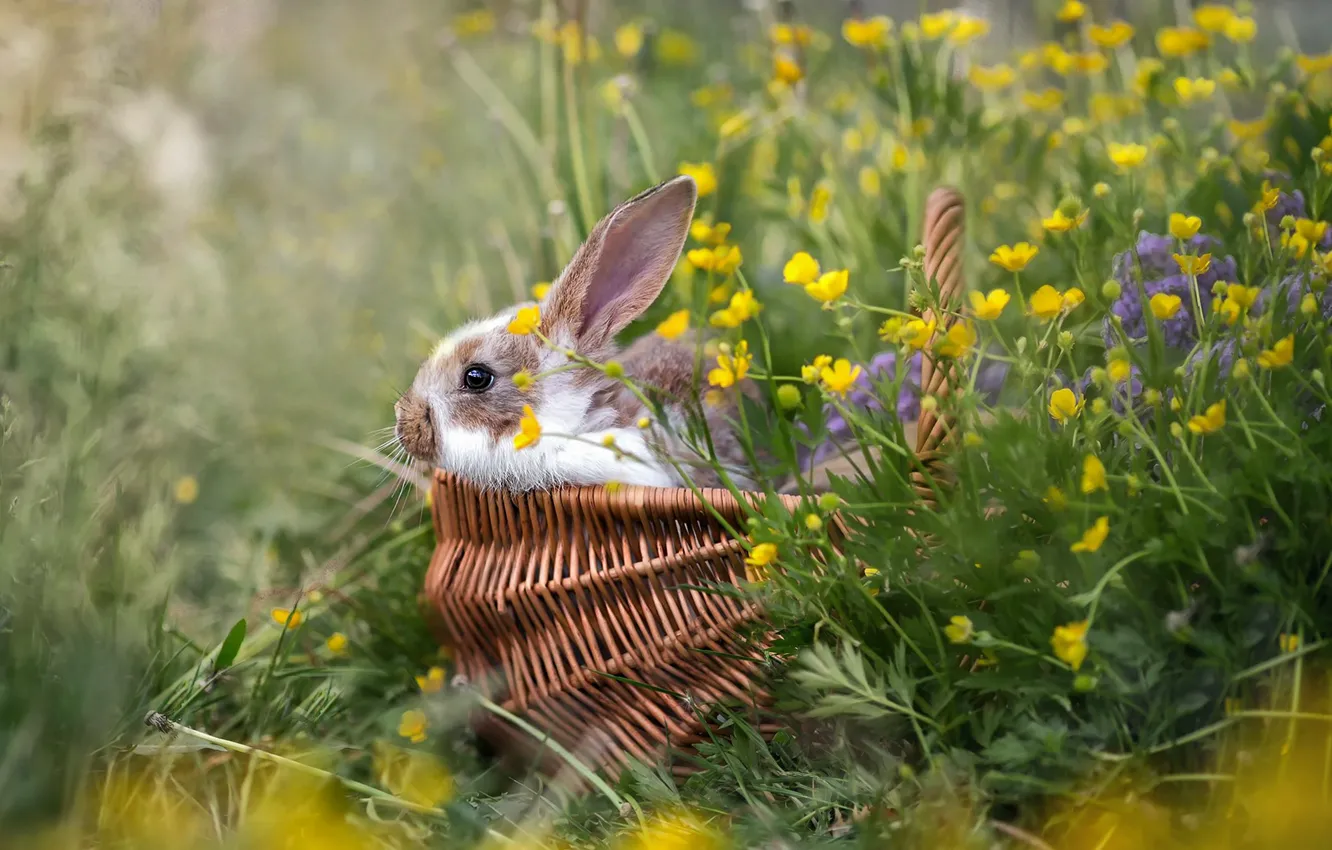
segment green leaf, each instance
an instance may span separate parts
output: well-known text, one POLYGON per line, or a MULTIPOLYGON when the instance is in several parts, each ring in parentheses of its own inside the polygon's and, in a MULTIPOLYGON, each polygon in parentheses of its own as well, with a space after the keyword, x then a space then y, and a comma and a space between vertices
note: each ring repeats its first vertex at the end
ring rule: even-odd
POLYGON ((246 636, 247 630, 247 622, 245 618, 241 618, 232 627, 218 651, 214 665, 216 671, 224 670, 232 664, 236 658, 246 636))

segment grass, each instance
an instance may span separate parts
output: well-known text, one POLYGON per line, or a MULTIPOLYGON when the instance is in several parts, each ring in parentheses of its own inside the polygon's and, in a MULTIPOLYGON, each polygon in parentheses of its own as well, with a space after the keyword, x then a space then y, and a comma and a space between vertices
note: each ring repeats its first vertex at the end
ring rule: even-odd
POLYGON ((1317 222, 1328 216, 1331 90, 1326 44, 1276 49, 1265 20, 1254 43, 1216 33, 1209 47, 1167 57, 1173 12, 1143 11, 1127 46, 1095 50, 1087 22, 1060 22, 1042 6, 1035 27, 1063 44, 1022 67, 998 33, 968 41, 952 19, 925 18, 881 51, 872 31, 842 34, 838 11, 785 3, 758 13, 700 3, 643 6, 646 28, 618 5, 588 3, 582 31, 550 4, 517 3, 496 18, 420 2, 383 15, 350 1, 281 6, 249 42, 243 23, 170 11, 147 31, 90 7, 26 2, 0 13, 0 63, 13 83, 0 102, 0 150, 23 171, 0 192, 0 843, 23 847, 253 846, 842 845, 1192 846, 1231 840, 1241 820, 1261 847, 1327 838, 1328 688, 1324 665, 1332 527, 1326 425, 1314 415, 1330 364, 1317 222), (940 542, 923 560, 914 538, 898 533, 854 535, 842 558, 810 517, 756 517, 751 538, 781 554, 761 592, 780 631, 776 685, 793 726, 767 741, 735 717, 730 740, 701 746, 702 772, 679 788, 648 765, 612 785, 558 752, 589 793, 513 770, 465 732, 469 711, 504 712, 455 683, 420 586, 434 544, 417 478, 395 472, 385 430, 397 392, 443 330, 520 298, 555 276, 593 222, 615 203, 689 162, 717 177, 699 217, 728 224, 745 260, 736 274, 696 273, 688 259, 637 334, 685 306, 699 325, 748 289, 764 308, 720 336, 749 340, 765 396, 749 436, 791 463, 798 424, 848 440, 865 475, 839 484, 815 521, 837 506, 893 532, 908 526, 940 542), (998 402, 980 393, 981 359, 965 357, 969 391, 938 401, 965 433, 949 455, 959 481, 934 512, 915 511, 900 417, 863 408, 803 370, 818 353, 891 364, 872 389, 897 401, 912 350, 938 345, 898 319, 937 298, 914 250, 927 190, 944 182, 969 198, 968 283, 1012 298, 972 343, 1009 371, 998 402), (1128 298, 1151 315, 1152 263, 1190 247, 1134 248, 1140 230, 1168 235, 1173 211, 1197 216, 1236 281, 1267 292, 1233 323, 1200 309, 1211 290, 1185 275, 1185 331, 1169 318, 1108 320, 1128 298), (850 289, 823 311, 782 270, 798 249, 849 273, 850 289), (986 262, 994 248, 1027 240, 1041 253, 1017 273, 986 262), (1315 306, 1283 311, 1275 291, 1294 276, 1315 306), (1178 78, 1220 81, 1204 103, 1181 102, 1178 78), (1063 426, 1047 411, 1058 387, 1082 404, 1063 426), (1142 167, 1112 163, 1110 144, 1143 143, 1142 167), (1265 178, 1302 211, 1268 216, 1265 178), (797 63, 799 85, 774 84, 774 55, 797 63), (1065 232, 1040 224, 1056 210, 1087 220, 1065 232), (810 30, 771 28, 789 10, 810 30), (1275 364, 1288 332, 1291 364, 1275 364))

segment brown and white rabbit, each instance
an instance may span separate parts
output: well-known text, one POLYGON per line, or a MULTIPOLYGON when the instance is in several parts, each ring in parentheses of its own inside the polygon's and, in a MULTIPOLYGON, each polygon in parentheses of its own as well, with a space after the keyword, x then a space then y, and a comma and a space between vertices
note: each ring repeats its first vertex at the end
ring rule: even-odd
MULTIPOLYGON (((551 289, 541 309, 540 329, 554 345, 544 345, 535 334, 516 335, 506 330, 523 303, 487 320, 469 323, 445 338, 421 367, 413 383, 395 405, 397 438, 411 455, 487 488, 521 491, 566 485, 619 483, 671 487, 684 483, 672 460, 684 467, 698 486, 717 486, 720 477, 676 436, 686 432, 686 403, 702 391, 695 366, 695 340, 669 341, 653 333, 620 352, 614 337, 653 304, 670 278, 686 239, 698 194, 693 178, 680 176, 645 191, 617 207, 596 226, 551 289), (568 349, 599 363, 618 360, 627 376, 661 401, 669 427, 638 428, 639 419, 653 415, 623 384, 589 367, 548 375, 521 391, 512 378, 521 371, 534 375, 568 364, 568 349), (531 405, 546 437, 525 449, 514 448, 524 405, 531 405), (617 452, 601 443, 612 436, 617 452)), ((736 399, 729 397, 723 405, 702 405, 716 456, 740 489, 753 486, 752 474, 733 428, 736 399)))

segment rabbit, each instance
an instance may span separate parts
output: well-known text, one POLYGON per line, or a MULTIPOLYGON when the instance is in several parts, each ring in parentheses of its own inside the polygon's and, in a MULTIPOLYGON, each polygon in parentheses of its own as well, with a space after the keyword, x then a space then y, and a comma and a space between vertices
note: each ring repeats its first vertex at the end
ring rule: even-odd
MULTIPOLYGON (((690 176, 680 176, 648 189, 618 206, 597 224, 552 287, 540 308, 540 330, 553 345, 545 345, 535 334, 519 335, 507 331, 518 310, 532 303, 519 304, 491 318, 466 324, 444 339, 422 365, 411 386, 395 404, 397 440, 415 458, 455 474, 483 488, 522 492, 568 485, 627 484, 677 488, 685 483, 678 466, 687 466, 689 478, 698 486, 720 486, 720 475, 677 438, 687 424, 685 403, 701 391, 695 363, 696 339, 667 340, 651 333, 620 352, 614 337, 653 304, 671 276, 688 234, 697 198, 697 186, 690 176), (569 363, 569 349, 598 363, 620 362, 628 378, 659 400, 669 425, 653 421, 641 429, 639 421, 654 414, 626 386, 594 369, 578 368, 543 377, 523 390, 513 382, 520 370, 534 376, 569 363), (535 445, 514 448, 525 404, 531 406, 544 434, 535 445), (602 444, 612 437, 614 449, 602 444)), ((702 404, 716 457, 738 488, 751 489, 755 478, 733 426, 737 404, 732 390, 720 405, 702 404)))

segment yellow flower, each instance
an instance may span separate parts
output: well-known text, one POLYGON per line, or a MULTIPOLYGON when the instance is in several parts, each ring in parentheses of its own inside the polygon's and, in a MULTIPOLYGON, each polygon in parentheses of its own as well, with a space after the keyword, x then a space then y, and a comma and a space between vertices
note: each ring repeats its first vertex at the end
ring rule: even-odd
POLYGON ((812 362, 801 367, 801 374, 802 380, 806 383, 814 383, 818 381, 821 371, 831 365, 833 361, 832 357, 828 355, 817 355, 812 362))
POLYGON ((1093 454, 1089 454, 1084 458, 1083 469, 1080 487, 1081 491, 1084 495, 1093 493, 1099 490, 1108 490, 1105 465, 1093 454))
POLYGON ((1266 369, 1273 369, 1285 367, 1292 362, 1294 353, 1294 338, 1293 333, 1277 341, 1271 349, 1266 349, 1260 352, 1257 358, 1259 366, 1266 369))
POLYGON ((613 40, 617 51, 622 57, 631 58, 638 54, 644 42, 644 32, 642 26, 634 21, 620 26, 615 31, 613 40))
POLYGON ((807 46, 811 43, 812 31, 808 26, 785 23, 774 24, 770 31, 770 38, 774 43, 782 45, 792 45, 807 46))
POLYGON ((892 20, 885 16, 875 16, 870 18, 860 19, 848 19, 843 22, 842 33, 844 40, 851 45, 859 48, 880 49, 887 46, 893 25, 892 20))
POLYGON ((1103 199, 1109 196, 1111 189, 1107 183, 1103 182, 1098 182, 1093 185, 1093 195, 1099 199, 1103 199))
POLYGON ((1312 292, 1308 292, 1303 295, 1300 302, 1299 309, 1300 313, 1309 318, 1318 312, 1318 300, 1312 292))
POLYGON ((431 753, 420 750, 403 748, 377 742, 374 748, 374 771, 378 781, 395 795, 419 806, 436 807, 452 798, 455 790, 454 779, 442 762, 431 753))
POLYGON ((866 165, 859 170, 857 177, 858 187, 863 195, 867 197, 876 198, 881 194, 881 178, 878 170, 872 166, 866 165))
POLYGON ((808 214, 811 222, 820 223, 826 220, 828 215, 832 198, 832 189, 826 181, 820 181, 813 189, 810 196, 808 214))
POLYGON ((743 257, 739 246, 722 244, 710 249, 704 248, 689 250, 686 254, 686 258, 691 265, 702 271, 711 271, 723 276, 733 273, 743 263, 743 257))
POLYGON ((1056 12, 1056 16, 1057 20, 1067 23, 1075 22, 1081 19, 1086 15, 1087 9, 1086 5, 1078 0, 1066 0, 1056 12))
POLYGON ((794 254, 783 268, 783 276, 786 283, 804 286, 813 283, 818 279, 820 272, 819 263, 807 252, 801 251, 794 254))
POLYGON ((433 666, 427 670, 426 675, 418 675, 414 677, 419 689, 422 693, 429 694, 437 693, 441 691, 445 683, 445 676, 443 668, 433 666))
POLYGON ((692 177, 696 183, 699 197, 705 197, 716 191, 718 183, 715 169, 711 163, 695 163, 685 162, 680 164, 678 171, 681 175, 692 177))
POLYGON ((1125 21, 1117 20, 1107 25, 1091 25, 1088 29, 1088 37, 1095 45, 1107 49, 1116 49, 1128 43, 1135 33, 1134 27, 1125 21))
POLYGON ((1086 400, 1078 397, 1073 390, 1066 388, 1061 388, 1053 391, 1048 407, 1048 411, 1051 417, 1061 423, 1077 417, 1081 412, 1086 400))
POLYGON ((717 367, 711 370, 708 375, 710 385, 724 389, 732 387, 745 378, 753 359, 748 352, 748 344, 747 340, 742 340, 735 347, 731 354, 722 353, 717 356, 717 367))
POLYGON ((1165 293, 1156 293, 1149 300, 1149 306, 1152 313, 1157 319, 1163 321, 1171 319, 1178 313, 1182 306, 1182 299, 1178 296, 1165 293))
POLYGON ((1084 620, 1056 627, 1051 639, 1051 644, 1057 658, 1066 663, 1075 671, 1079 670, 1085 659, 1088 651, 1086 637, 1089 627, 1089 622, 1084 620))
POLYGON ((1125 381, 1131 376, 1131 362, 1127 359, 1120 357, 1115 357, 1110 360, 1107 365, 1107 374, 1110 379, 1117 383, 1125 381))
POLYGON ((1109 529, 1109 520, 1106 515, 1098 518, 1092 526, 1085 530, 1080 540, 1071 545, 1070 550, 1075 553, 1086 552, 1094 552, 1100 549, 1108 535, 1109 529))
POLYGON ((458 36, 469 37, 484 35, 492 31, 495 26, 495 17, 492 11, 485 9, 480 9, 467 13, 459 14, 454 20, 454 31, 458 36))
POLYGON ((1126 170, 1138 167, 1144 162, 1147 155, 1147 149, 1144 145, 1133 143, 1127 144, 1109 143, 1107 147, 1107 153, 1113 164, 1121 169, 1126 170))
POLYGON ((896 344, 900 342, 905 324, 904 319, 898 316, 894 316, 885 320, 881 325, 878 332, 880 338, 883 342, 896 344))
POLYGON ((1047 88, 1040 92, 1024 92, 1021 98, 1023 105, 1029 109, 1039 112, 1052 112, 1059 109, 1065 100, 1062 92, 1053 88, 1047 88))
POLYGON ((343 632, 335 632, 326 640, 325 645, 330 652, 335 655, 341 655, 345 653, 348 645, 348 638, 343 632))
POLYGON ((1235 14, 1233 9, 1219 4, 1204 4, 1195 8, 1193 12, 1194 23, 1202 30, 1207 32, 1220 33, 1224 32, 1235 14))
POLYGON ((1062 300, 1063 309, 1067 311, 1071 311, 1085 302, 1086 297, 1084 292, 1079 287, 1071 287, 1063 293, 1062 300))
POLYGON ((1225 37, 1233 43, 1243 44, 1251 42, 1256 36, 1257 30, 1256 22, 1252 17, 1235 15, 1227 22, 1224 32, 1225 37))
POLYGON ((402 714, 398 728, 398 735, 415 743, 423 742, 427 736, 428 722, 426 716, 422 711, 413 709, 406 711, 402 714))
POLYGON ((1172 254, 1177 264, 1183 273, 1196 276, 1204 274, 1210 269, 1211 253, 1205 253, 1200 256, 1172 254))
POLYGON ((1020 242, 1013 246, 1005 245, 998 246, 989 258, 991 262, 1011 272, 1018 272, 1025 268, 1039 252, 1038 248, 1025 242, 1020 242))
POLYGON ((1205 435, 1217 432, 1226 424, 1226 401, 1224 399, 1209 406, 1203 414, 1192 416, 1186 425, 1193 434, 1205 435))
POLYGON ((199 485, 197 479, 193 476, 188 475, 180 478, 175 482, 173 489, 173 496, 176 502, 186 505, 190 504, 197 500, 199 493, 199 485))
POLYGON ((1063 492, 1057 487, 1052 485, 1048 487, 1043 498, 1043 502, 1047 504, 1053 512, 1061 512, 1067 508, 1067 498, 1063 492))
POLYGON ((964 319, 953 324, 947 332, 944 339, 937 347, 937 353, 943 357, 960 358, 969 352, 977 341, 977 335, 973 323, 964 319))
POLYGON ((959 15, 954 25, 948 35, 948 39, 952 44, 962 46, 976 39, 984 37, 990 31, 990 25, 987 20, 967 15, 959 15))
POLYGON ((538 282, 532 286, 531 293, 534 299, 538 301, 543 301, 549 293, 552 287, 551 282, 538 282))
POLYGON ((948 33, 955 25, 957 21, 956 13, 950 10, 946 10, 938 13, 922 15, 919 23, 921 35, 927 39, 937 39, 948 33))
POLYGON ((1103 72, 1109 67, 1109 60, 1104 54, 1097 52, 1088 52, 1072 55, 1073 67, 1079 72, 1090 75, 1098 74, 1103 72))
POLYGON ((731 231, 731 224, 724 222, 719 222, 715 225, 701 219, 692 222, 690 228, 690 235, 695 241, 715 247, 724 244, 731 231))
POLYGON ((273 608, 271 611, 271 617, 276 623, 289 629, 294 629, 302 622, 303 616, 300 610, 280 608, 273 608))
POLYGON ((1205 78, 1197 78, 1177 77, 1173 83, 1174 90, 1182 102, 1186 104, 1198 100, 1207 100, 1214 94, 1216 86, 1215 81, 1205 78))
POLYGON ((1201 227, 1201 219, 1196 216, 1186 216, 1180 213, 1172 213, 1169 218, 1169 232, 1176 238, 1182 240, 1190 239, 1198 233, 1201 227))
POLYGON ((1298 650, 1301 642, 1299 636, 1293 634, 1281 633, 1279 636, 1279 648, 1282 653, 1292 653, 1298 650))
POLYGON ((1167 58, 1181 58, 1189 56, 1210 45, 1210 39, 1206 33, 1187 27, 1166 27, 1158 31, 1156 37, 1157 46, 1160 53, 1167 58))
POLYGON ((778 547, 772 543, 761 543, 754 546, 745 561, 747 565, 755 567, 767 567, 776 561, 779 553, 778 547))
POLYGON ((949 625, 944 627, 944 631, 950 642, 954 644, 964 644, 969 642, 974 634, 974 625, 970 619, 963 615, 957 615, 950 618, 949 625))
POLYGON ((1011 299, 1009 293, 1002 289, 992 289, 989 293, 983 294, 978 291, 972 291, 968 294, 972 309, 976 317, 983 320, 995 320, 1000 316, 1011 299))
POLYGON ((1084 210, 1073 217, 1069 217, 1060 209, 1056 209, 1051 216, 1042 220, 1042 226, 1047 230, 1054 232, 1066 232, 1080 226, 1085 221, 1088 211, 1084 210))
POLYGON ((932 341, 937 324, 935 320, 912 319, 907 323, 902 332, 902 340, 913 349, 920 350, 928 346, 932 341))
POLYGON ((1063 309, 1063 296, 1053 287, 1049 285, 1044 285, 1031 295, 1029 305, 1031 314, 1044 321, 1048 321, 1058 316, 1063 309))
POLYGON ((668 340, 676 340, 689 329, 689 310, 683 309, 671 314, 656 327, 656 334, 668 340))
POLYGON ((979 65, 972 66, 968 72, 968 79, 976 87, 984 91, 999 91, 1013 84, 1016 79, 1016 71, 1006 63, 988 67, 979 65))
POLYGON ((1332 70, 1332 53, 1315 56, 1300 54, 1295 57, 1297 66, 1306 76, 1314 76, 1332 70))
POLYGON ((1280 243, 1283 248, 1288 248, 1297 259, 1303 259, 1309 249, 1310 245, 1309 240, 1304 236, 1297 232, 1283 232, 1281 235, 1280 243))
POLYGON ((732 294, 727 308, 716 312, 710 317, 710 324, 717 327, 732 328, 738 327, 758 313, 763 308, 750 290, 743 290, 732 294))
POLYGON ((523 414, 520 420, 520 431, 513 439, 514 448, 520 450, 537 444, 541 436, 541 427, 530 405, 524 405, 522 409, 523 414))
POLYGON ((778 54, 773 59, 773 78, 788 85, 792 85, 804 78, 804 72, 799 63, 789 57, 778 54))
POLYGON ((815 281, 805 285, 804 290, 813 299, 822 302, 826 306, 840 298, 847 291, 849 274, 847 269, 825 272, 815 281))
POLYGON ((509 333, 517 335, 528 335, 541 326, 539 307, 531 306, 518 309, 515 316, 506 329, 509 333))
POLYGON ((1295 229, 1296 233, 1312 244, 1320 243, 1326 233, 1328 227, 1328 223, 1323 221, 1316 221, 1306 218, 1300 218, 1295 220, 1295 229))
POLYGON ((831 367, 825 366, 820 370, 819 377, 826 388, 831 392, 840 396, 845 396, 846 392, 852 387, 862 374, 862 368, 858 365, 853 367, 847 359, 839 357, 831 367))

